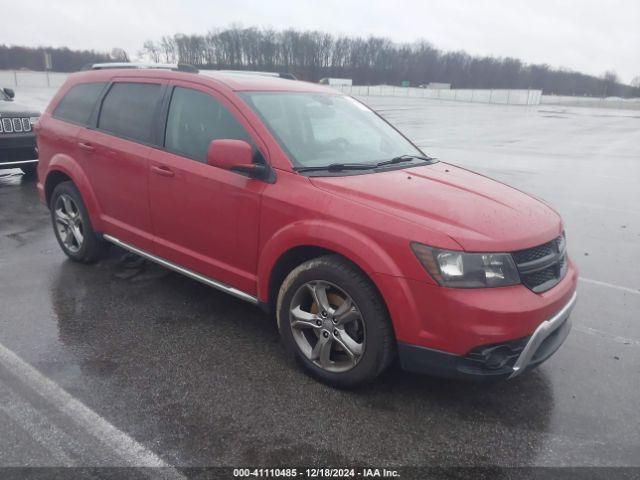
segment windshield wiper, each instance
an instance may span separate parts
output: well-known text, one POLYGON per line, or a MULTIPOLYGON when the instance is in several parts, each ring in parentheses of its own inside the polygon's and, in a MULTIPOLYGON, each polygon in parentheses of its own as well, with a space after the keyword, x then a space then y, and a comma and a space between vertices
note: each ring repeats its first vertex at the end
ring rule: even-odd
POLYGON ((372 169, 376 168, 377 164, 357 163, 333 163, 328 165, 320 166, 297 167, 293 169, 298 172, 315 171, 333 171, 356 170, 365 170, 372 169))
POLYGON ((356 170, 368 170, 377 168, 383 166, 396 164, 404 162, 409 162, 416 160, 431 162, 435 161, 435 158, 431 157, 416 155, 401 155, 388 160, 375 163, 333 163, 328 165, 320 166, 296 167, 293 169, 298 172, 319 171, 333 171, 356 170))
POLYGON ((415 160, 420 160, 425 161, 432 162, 436 159, 434 157, 430 157, 418 155, 411 155, 408 154, 395 157, 390 160, 383 161, 376 164, 377 167, 388 165, 391 165, 404 162, 409 162, 415 160))

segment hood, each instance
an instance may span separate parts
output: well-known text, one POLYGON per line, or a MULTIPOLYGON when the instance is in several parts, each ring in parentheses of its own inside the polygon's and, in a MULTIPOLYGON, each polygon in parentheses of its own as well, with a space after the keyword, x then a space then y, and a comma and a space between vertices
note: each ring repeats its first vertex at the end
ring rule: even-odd
POLYGON ((18 116, 25 117, 33 117, 40 116, 39 112, 34 110, 28 106, 15 101, 5 101, 0 99, 0 117, 18 116))
POLYGON ((504 184, 467 170, 443 163, 370 174, 335 177, 309 177, 313 185, 328 192, 426 227, 425 238, 407 239, 425 243, 429 241, 428 230, 444 233, 454 240, 466 251, 512 251, 536 246, 551 240, 562 232, 562 221, 558 214, 543 202, 504 184))

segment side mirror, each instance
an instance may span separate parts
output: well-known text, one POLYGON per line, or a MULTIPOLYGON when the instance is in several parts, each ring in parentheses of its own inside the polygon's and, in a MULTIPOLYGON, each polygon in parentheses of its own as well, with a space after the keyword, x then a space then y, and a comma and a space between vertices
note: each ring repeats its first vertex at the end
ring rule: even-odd
POLYGON ((246 173, 251 177, 263 179, 269 174, 269 168, 265 165, 253 163, 253 149, 250 144, 242 140, 224 139, 212 140, 209 145, 207 153, 207 163, 214 167, 246 173))
POLYGON ((12 99, 15 97, 15 93, 13 89, 7 88, 5 88, 3 89, 6 95, 11 99, 12 99))

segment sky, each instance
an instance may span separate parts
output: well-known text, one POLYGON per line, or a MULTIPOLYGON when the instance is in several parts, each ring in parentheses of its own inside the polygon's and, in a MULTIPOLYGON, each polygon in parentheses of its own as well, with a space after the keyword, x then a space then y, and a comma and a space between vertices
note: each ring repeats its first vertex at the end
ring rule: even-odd
POLYGON ((134 58, 145 40, 177 33, 203 33, 235 23, 247 26, 324 30, 335 34, 359 36, 383 36, 400 43, 423 39, 443 50, 463 50, 472 54, 516 57, 528 63, 546 63, 554 67, 563 67, 599 76, 608 70, 614 70, 623 82, 629 82, 640 73, 640 0, 428 0, 415 1, 389 0, 273 0, 269 1, 229 0, 32 0, 26 1, 0 0, 0 44, 50 46, 107 51, 114 47, 122 47, 134 58))

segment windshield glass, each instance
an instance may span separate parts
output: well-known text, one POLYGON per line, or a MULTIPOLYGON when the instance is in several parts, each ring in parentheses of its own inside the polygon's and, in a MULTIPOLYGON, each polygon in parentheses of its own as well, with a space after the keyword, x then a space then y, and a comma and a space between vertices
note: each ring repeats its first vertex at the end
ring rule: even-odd
POLYGON ((9 100, 8 96, 6 96, 6 95, 2 88, 0 86, 0 100, 9 100))
POLYGON ((291 158, 296 167, 319 167, 337 163, 361 163, 374 164, 404 155, 422 155, 422 153, 393 128, 367 107, 352 98, 341 95, 320 93, 276 92, 246 92, 241 95, 261 118, 291 158))

